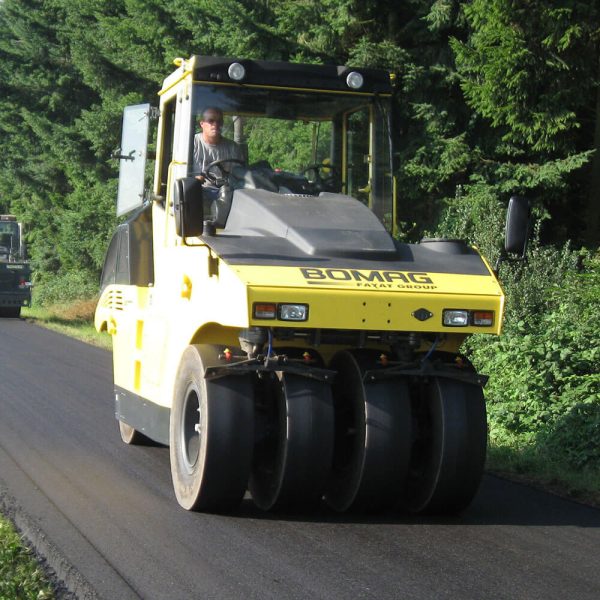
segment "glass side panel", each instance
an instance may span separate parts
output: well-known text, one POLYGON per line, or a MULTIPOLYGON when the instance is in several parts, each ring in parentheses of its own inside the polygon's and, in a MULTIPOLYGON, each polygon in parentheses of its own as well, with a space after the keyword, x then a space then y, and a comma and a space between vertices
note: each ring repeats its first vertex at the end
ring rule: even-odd
POLYGON ((106 255, 101 276, 101 283, 100 287, 101 291, 110 284, 114 284, 116 280, 116 271, 119 248, 119 244, 122 228, 118 228, 114 234, 109 245, 106 255))

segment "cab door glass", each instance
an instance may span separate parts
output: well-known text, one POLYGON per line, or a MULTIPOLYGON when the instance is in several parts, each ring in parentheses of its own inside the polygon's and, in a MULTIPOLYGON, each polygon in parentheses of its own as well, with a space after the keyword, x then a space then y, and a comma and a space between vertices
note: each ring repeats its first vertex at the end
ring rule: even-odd
POLYGON ((346 173, 345 172, 346 193, 360 200, 366 204, 370 205, 370 180, 371 176, 370 161, 370 112, 368 106, 364 108, 345 115, 346 173))

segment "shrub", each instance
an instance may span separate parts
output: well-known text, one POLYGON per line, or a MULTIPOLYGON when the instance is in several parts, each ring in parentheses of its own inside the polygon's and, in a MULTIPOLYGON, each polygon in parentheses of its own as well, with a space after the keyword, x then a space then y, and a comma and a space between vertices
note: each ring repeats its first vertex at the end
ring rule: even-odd
POLYGON ((540 452, 546 455, 551 459, 564 461, 568 467, 579 470, 589 468, 600 471, 600 401, 593 399, 586 403, 579 403, 572 407, 567 414, 556 420, 552 427, 542 431, 538 436, 537 441, 540 452))
POLYGON ((73 270, 65 273, 53 275, 49 275, 35 284, 34 289, 34 303, 44 306, 66 304, 72 303, 77 300, 93 298, 97 296, 99 288, 99 282, 95 273, 90 273, 84 270, 73 270))
POLYGON ((522 299, 522 303, 508 310, 504 335, 495 339, 471 338, 467 345, 469 356, 479 370, 491 376, 486 391, 492 441, 501 442, 518 439, 522 443, 539 444, 559 458, 561 454, 573 464, 584 464, 598 452, 597 429, 586 424, 586 415, 596 415, 596 406, 600 405, 600 376, 597 365, 600 361, 600 322, 597 317, 597 299, 600 295, 600 258, 588 259, 579 273, 567 267, 578 257, 566 247, 560 250, 536 249, 532 256, 533 264, 509 281, 509 297, 522 299), (536 293, 524 290, 530 284, 536 293))
POLYGON ((492 187, 484 185, 472 185, 464 190, 459 187, 455 198, 448 200, 435 233, 433 237, 444 237, 456 239, 462 239, 478 247, 486 258, 493 264, 497 259, 500 253, 505 220, 506 207, 499 201, 492 187))

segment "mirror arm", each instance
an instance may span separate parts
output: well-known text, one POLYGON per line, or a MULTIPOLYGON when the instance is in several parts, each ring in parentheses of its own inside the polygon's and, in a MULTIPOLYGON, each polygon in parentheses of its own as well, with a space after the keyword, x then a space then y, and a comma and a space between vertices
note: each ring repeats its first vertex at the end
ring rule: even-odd
POLYGON ((515 257, 508 256, 506 252, 502 251, 497 260, 494 266, 492 271, 496 278, 500 277, 499 276, 499 269, 501 264, 505 262, 512 262, 510 263, 519 262, 524 262, 526 259, 526 253, 524 252, 521 256, 515 257))
POLYGON ((128 155, 125 155, 121 154, 121 150, 120 148, 112 152, 111 157, 112 159, 125 160, 129 160, 134 161, 135 159, 135 149, 131 151, 128 155))

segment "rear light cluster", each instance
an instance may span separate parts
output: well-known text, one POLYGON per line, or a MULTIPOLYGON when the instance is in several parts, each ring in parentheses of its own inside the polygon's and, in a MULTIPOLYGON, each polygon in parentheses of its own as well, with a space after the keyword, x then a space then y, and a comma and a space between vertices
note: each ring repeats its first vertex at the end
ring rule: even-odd
POLYGON ((469 326, 486 327, 494 326, 494 312, 487 310, 473 310, 451 309, 445 309, 443 312, 443 316, 442 320, 444 326, 453 327, 465 327, 469 326))
POLYGON ((309 308, 307 304, 257 302, 253 304, 253 316, 255 319, 268 320, 277 320, 299 322, 308 320, 309 308))
MULTIPOLYGON (((285 303, 255 302, 253 305, 253 318, 260 320, 276 320, 297 322, 308 321, 309 307, 307 304, 294 303, 285 303)), ((494 311, 483 310, 444 309, 442 320, 444 326, 451 327, 466 327, 470 326, 481 327, 490 327, 494 325, 494 311)))

